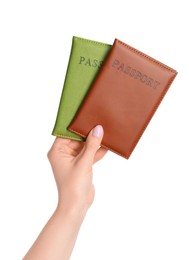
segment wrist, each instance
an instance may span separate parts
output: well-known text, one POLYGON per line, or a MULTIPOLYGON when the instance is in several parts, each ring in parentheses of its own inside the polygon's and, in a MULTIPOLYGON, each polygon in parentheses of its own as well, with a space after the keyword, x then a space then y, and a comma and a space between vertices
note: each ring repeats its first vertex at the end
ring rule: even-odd
POLYGON ((55 211, 55 215, 56 214, 64 218, 69 218, 73 223, 80 224, 82 223, 86 215, 87 211, 85 208, 77 205, 69 207, 70 208, 63 207, 65 206, 60 203, 59 202, 55 211))

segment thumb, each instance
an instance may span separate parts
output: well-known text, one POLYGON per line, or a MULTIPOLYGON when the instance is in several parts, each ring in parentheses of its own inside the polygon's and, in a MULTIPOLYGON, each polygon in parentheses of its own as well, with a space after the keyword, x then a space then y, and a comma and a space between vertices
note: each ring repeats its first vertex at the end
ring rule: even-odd
POLYGON ((92 129, 88 135, 86 142, 83 148, 82 155, 83 159, 87 160, 88 161, 94 161, 94 157, 97 151, 98 150, 102 140, 103 136, 103 127, 100 125, 98 125, 92 129))

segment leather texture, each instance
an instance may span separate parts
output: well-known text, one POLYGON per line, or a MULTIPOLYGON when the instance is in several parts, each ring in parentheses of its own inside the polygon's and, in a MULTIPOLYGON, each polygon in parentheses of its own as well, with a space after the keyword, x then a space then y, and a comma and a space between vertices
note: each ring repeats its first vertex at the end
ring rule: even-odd
POLYGON ((97 74, 111 47, 111 45, 95 41, 73 36, 72 43, 71 51, 64 83, 58 110, 54 128, 52 132, 53 135, 82 141, 84 139, 80 136, 67 130, 68 125, 70 124, 75 115, 80 105, 89 89, 97 74))
POLYGON ((95 80, 94 83, 85 99, 76 116, 70 125, 68 129, 84 137, 86 137, 90 130, 96 125, 101 124, 104 129, 104 136, 102 141, 102 145, 112 151, 128 159, 146 128, 159 105, 174 79, 177 74, 175 70, 149 56, 115 38, 113 46, 103 66, 95 80))

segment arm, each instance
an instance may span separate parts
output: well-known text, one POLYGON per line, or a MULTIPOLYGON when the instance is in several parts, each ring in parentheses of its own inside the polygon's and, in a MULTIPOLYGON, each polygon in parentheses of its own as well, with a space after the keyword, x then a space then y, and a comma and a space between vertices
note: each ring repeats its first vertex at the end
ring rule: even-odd
POLYGON ((30 249, 23 259, 24 260, 42 260, 40 259, 49 260, 69 260, 81 225, 88 210, 94 199, 94 187, 92 183, 92 165, 103 157, 107 151, 105 148, 99 148, 103 135, 103 130, 101 126, 96 126, 89 134, 85 143, 61 138, 56 138, 54 143, 48 153, 48 157, 53 171, 58 191, 58 204, 54 213, 47 223, 30 249))

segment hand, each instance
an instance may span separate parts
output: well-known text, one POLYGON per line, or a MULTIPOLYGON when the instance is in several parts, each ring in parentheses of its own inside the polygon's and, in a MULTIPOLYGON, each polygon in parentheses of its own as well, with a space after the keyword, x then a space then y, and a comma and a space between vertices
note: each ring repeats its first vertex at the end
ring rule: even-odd
POLYGON ((48 154, 48 156, 54 175, 58 190, 59 199, 57 208, 41 232, 36 240, 23 259, 26 260, 39 260, 43 259, 50 260, 69 260, 82 222, 87 211, 94 199, 94 187, 92 183, 93 176, 92 175, 92 165, 106 154, 107 150, 105 148, 99 147, 103 136, 103 128, 100 126, 96 126, 89 134, 85 143, 61 138, 56 138, 48 154))
POLYGON ((93 178, 92 171, 92 165, 99 160, 103 158, 107 151, 107 149, 100 147, 99 149, 103 135, 103 128, 100 126, 96 126, 89 134, 85 143, 68 139, 56 138, 52 147, 48 153, 48 158, 52 167, 55 179, 57 185, 59 198, 58 207, 62 209, 67 212, 71 210, 81 210, 84 214, 92 203, 94 199, 94 187, 92 182, 93 178))

